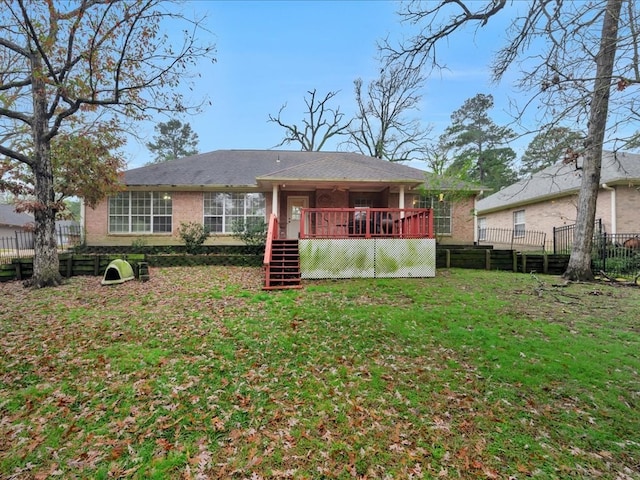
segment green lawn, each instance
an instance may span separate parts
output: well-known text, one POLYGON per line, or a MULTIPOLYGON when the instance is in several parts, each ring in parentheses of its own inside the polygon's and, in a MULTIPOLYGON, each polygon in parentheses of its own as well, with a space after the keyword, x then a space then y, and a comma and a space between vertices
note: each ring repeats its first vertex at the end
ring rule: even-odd
POLYGON ((59 288, 31 291, 16 283, 0 284, 0 477, 15 479, 73 478, 241 479, 418 478, 577 478, 640 479, 640 289, 602 284, 562 284, 558 277, 466 270, 439 270, 436 278, 306 282, 303 290, 263 292, 260 269, 225 267, 151 269, 151 280, 103 287, 98 277, 75 277, 59 288))

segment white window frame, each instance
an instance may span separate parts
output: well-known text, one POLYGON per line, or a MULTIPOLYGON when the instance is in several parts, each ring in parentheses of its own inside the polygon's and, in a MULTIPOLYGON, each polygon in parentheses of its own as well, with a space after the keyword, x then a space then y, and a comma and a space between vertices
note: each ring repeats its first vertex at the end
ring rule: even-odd
POLYGON ((525 216, 525 209, 520 209, 522 210, 517 210, 513 212, 513 224, 514 238, 521 238, 525 236, 526 229, 525 216))
POLYGON ((486 239, 487 227, 487 218, 485 217, 480 217, 477 219, 478 237, 478 241, 485 241, 486 239))
POLYGON ((172 211, 172 197, 170 193, 166 192, 134 191, 121 192, 114 196, 109 197, 108 204, 108 234, 171 234, 173 226, 172 211))
POLYGON ((419 196, 415 205, 416 208, 429 208, 433 209, 433 224, 436 235, 443 236, 451 236, 453 231, 453 204, 445 198, 438 195, 419 196))
POLYGON ((218 234, 229 234, 233 233, 233 223, 237 220, 243 220, 245 224, 255 221, 259 221, 266 222, 266 197, 264 193, 260 192, 228 192, 214 191, 214 192, 203 192, 203 224, 208 228, 210 232, 218 234))

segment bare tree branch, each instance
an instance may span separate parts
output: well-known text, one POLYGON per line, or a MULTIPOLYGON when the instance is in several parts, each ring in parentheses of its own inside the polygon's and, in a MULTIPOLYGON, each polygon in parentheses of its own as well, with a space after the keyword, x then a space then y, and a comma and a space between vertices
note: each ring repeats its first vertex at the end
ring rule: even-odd
POLYGON ((295 124, 288 124, 282 120, 282 113, 286 107, 286 103, 281 107, 277 116, 269 115, 269 122, 273 122, 285 129, 285 137, 276 147, 291 143, 298 143, 303 151, 321 151, 327 141, 335 136, 343 135, 347 133, 350 123, 341 123, 344 115, 339 108, 333 109, 329 107, 329 102, 339 93, 335 91, 327 93, 321 101, 316 98, 317 93, 315 89, 307 92, 310 97, 305 97, 306 111, 306 117, 302 119, 303 130, 295 124))

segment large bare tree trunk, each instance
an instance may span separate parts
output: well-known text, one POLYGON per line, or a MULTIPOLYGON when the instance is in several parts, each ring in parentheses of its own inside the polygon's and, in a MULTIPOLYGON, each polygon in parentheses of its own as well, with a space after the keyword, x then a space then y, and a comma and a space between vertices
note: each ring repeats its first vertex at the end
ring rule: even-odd
POLYGON ((34 179, 35 198, 34 215, 35 224, 34 241, 34 257, 33 276, 29 281, 25 282, 27 286, 42 287, 59 285, 62 280, 59 270, 59 260, 57 251, 55 225, 56 212, 53 173, 50 147, 51 139, 48 132, 47 111, 47 103, 43 76, 40 72, 42 66, 39 55, 35 52, 31 55, 32 67, 33 96, 34 114, 32 128, 34 144, 34 155, 32 168, 34 179))
POLYGON ((593 274, 591 268, 591 253, 595 219, 596 206, 600 183, 603 145, 606 128, 609 101, 616 50, 621 7, 623 0, 608 0, 604 18, 600 43, 600 49, 596 57, 596 77, 590 110, 590 114, 582 174, 582 182, 578 197, 577 216, 572 253, 564 277, 570 280, 583 281, 593 280, 593 274))

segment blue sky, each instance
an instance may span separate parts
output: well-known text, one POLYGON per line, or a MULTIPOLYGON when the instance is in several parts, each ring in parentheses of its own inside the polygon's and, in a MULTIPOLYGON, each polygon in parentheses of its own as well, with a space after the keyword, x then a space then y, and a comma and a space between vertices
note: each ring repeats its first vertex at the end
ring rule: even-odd
MULTIPOLYGON (((361 77, 366 84, 378 76, 380 64, 377 60, 377 42, 386 37, 397 41, 410 34, 409 27, 401 24, 396 12, 401 4, 387 0, 358 0, 348 1, 328 0, 252 1, 192 0, 183 5, 186 13, 204 14, 217 51, 217 63, 201 65, 193 99, 206 95, 212 103, 200 115, 181 117, 199 134, 199 150, 203 152, 221 149, 266 149, 275 147, 284 137, 284 129, 268 121, 269 114, 276 115, 283 104, 288 104, 281 116, 286 123, 300 125, 306 109, 304 99, 313 88, 322 99, 329 91, 339 91, 331 105, 338 108, 350 119, 355 112, 353 81, 361 77)), ((490 83, 488 66, 495 49, 500 46, 504 31, 494 27, 477 35, 470 31, 457 35, 439 49, 439 58, 449 66, 445 71, 432 73, 425 85, 420 111, 412 113, 424 126, 433 125, 435 137, 449 124, 451 113, 477 93, 492 93, 497 105, 490 114, 496 123, 505 125, 511 120, 508 114, 509 89, 505 82, 497 86, 490 83)), ((143 165, 153 157, 143 144, 154 136, 153 123, 143 127, 144 142, 130 144, 126 152, 131 168, 143 165)), ((513 146, 520 153, 527 144, 522 142, 513 146)), ((338 149, 334 141, 325 150, 338 149)), ((296 144, 278 148, 300 149, 296 144)))

